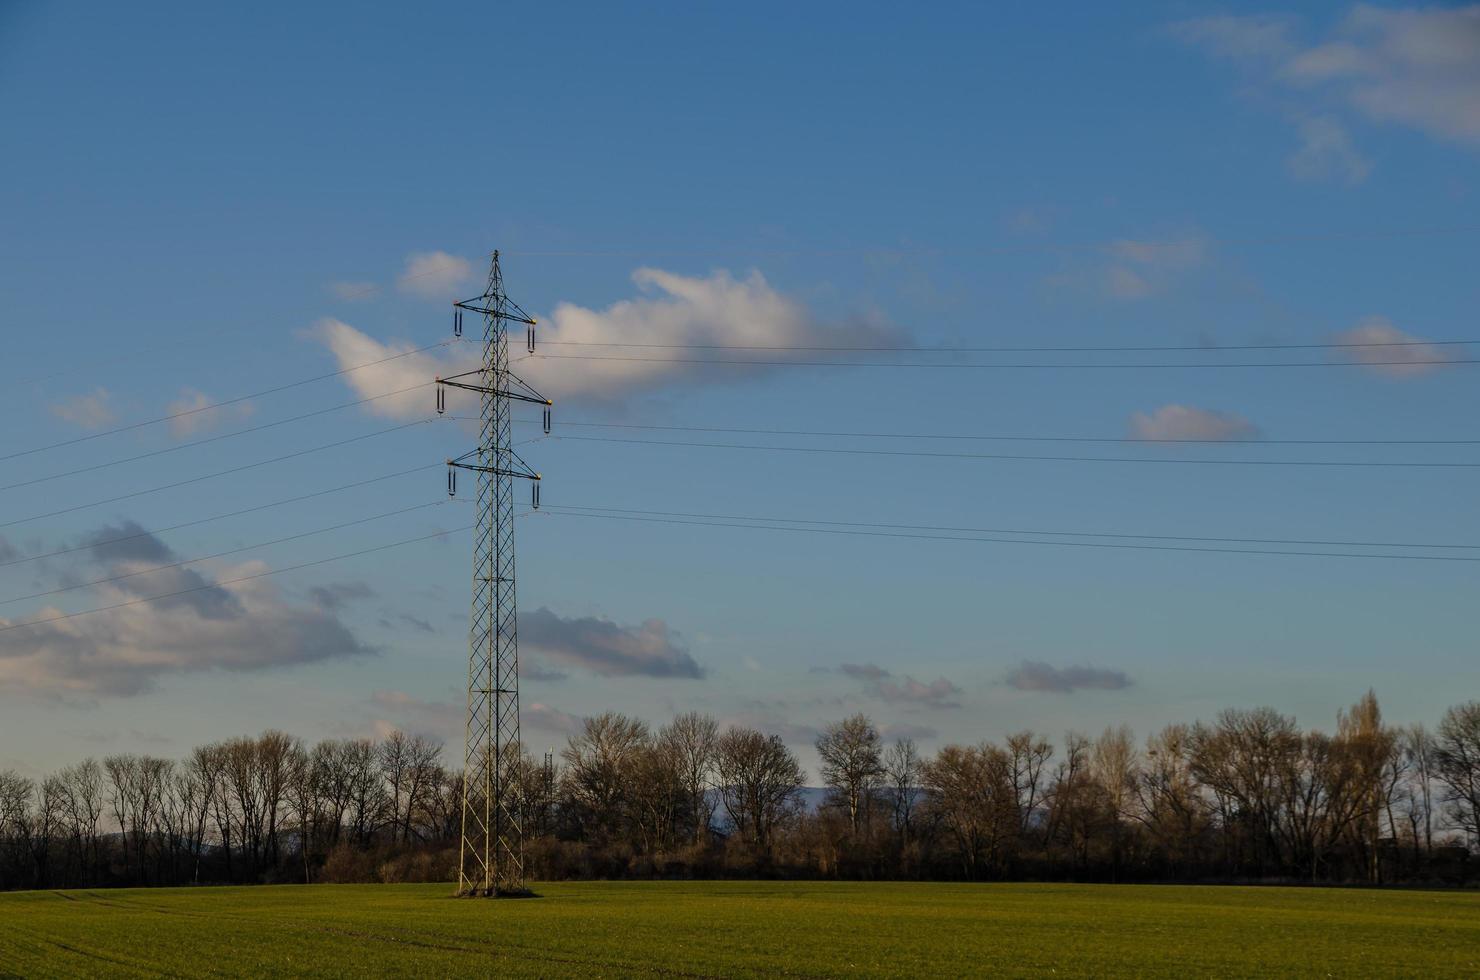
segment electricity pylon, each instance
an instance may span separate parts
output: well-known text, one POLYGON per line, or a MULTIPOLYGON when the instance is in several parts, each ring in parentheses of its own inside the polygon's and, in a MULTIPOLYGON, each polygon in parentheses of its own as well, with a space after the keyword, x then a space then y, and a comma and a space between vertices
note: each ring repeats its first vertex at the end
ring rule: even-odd
POLYGON ((521 759, 515 570, 513 480, 531 480, 534 507, 539 507, 539 476, 515 452, 511 444, 511 415, 514 401, 542 405, 546 432, 550 424, 550 403, 509 370, 508 323, 527 324, 528 346, 533 351, 535 320, 505 296, 497 251, 493 253, 485 293, 454 304, 454 333, 461 337, 463 312, 483 315, 483 366, 473 371, 437 380, 437 409, 445 411, 445 387, 459 388, 481 394, 480 436, 476 449, 448 461, 448 492, 455 495, 457 469, 478 473, 466 720, 458 894, 490 896, 525 894, 523 803, 520 786, 521 759))

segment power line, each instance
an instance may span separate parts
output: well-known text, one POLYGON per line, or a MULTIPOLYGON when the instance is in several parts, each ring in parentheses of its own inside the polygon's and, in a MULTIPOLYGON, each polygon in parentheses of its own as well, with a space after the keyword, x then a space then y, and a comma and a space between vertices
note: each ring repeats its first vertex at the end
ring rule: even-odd
POLYGON ((249 394, 219 401, 206 405, 159 417, 95 432, 87 435, 0 456, 0 462, 58 448, 74 445, 106 436, 175 420, 321 381, 343 376, 369 367, 461 342, 457 340, 449 340, 406 351, 332 372, 280 385, 249 394))
MULTIPOLYGON (((8 379, 4 383, 6 387, 16 387, 38 383, 96 368, 105 365, 113 365, 167 349, 179 349, 183 347, 204 345, 219 338, 223 332, 218 331, 204 337, 194 336, 186 340, 175 339, 161 344, 129 350, 101 359, 55 371, 48 374, 29 377, 8 379)), ((47 356, 38 354, 37 358, 47 356)))
POLYGON ((256 543, 211 554, 148 567, 112 576, 60 587, 46 591, 0 600, 1 605, 50 596, 103 584, 111 583, 138 576, 182 567, 259 548, 265 548, 383 519, 430 507, 442 506, 449 501, 440 500, 406 507, 384 513, 311 530, 268 541, 256 543))
POLYGON ((7 485, 0 486, 0 491, 20 488, 109 467, 134 462, 241 436, 340 411, 433 385, 433 380, 400 389, 283 419, 123 458, 95 464, 7 485))
POLYGON ((109 605, 51 617, 0 626, 0 632, 57 622, 180 596, 321 565, 379 552, 468 530, 472 527, 466 526, 436 532, 358 551, 223 580, 208 584, 158 595, 138 598, 109 605))
MULTIPOLYGON (((228 331, 218 330, 202 337, 197 332, 186 338, 177 338, 152 346, 127 350, 93 362, 53 372, 49 374, 23 379, 12 379, 5 383, 11 385, 25 385, 52 379, 103 365, 108 365, 169 349, 179 349, 185 346, 199 346, 228 335, 228 331)), ((372 295, 380 288, 378 284, 370 284, 370 289, 360 288, 344 293, 336 293, 342 300, 372 295)), ((400 282, 414 281, 441 274, 438 270, 419 274, 398 277, 400 282)))
POLYGON ((1078 531, 909 524, 901 523, 738 515, 604 507, 578 504, 546 506, 559 511, 574 510, 637 515, 763 522, 779 524, 817 525, 860 528, 986 534, 1035 535, 1049 537, 1082 537, 1115 539, 1337 547, 1398 548, 1448 550, 1480 550, 1480 543, 1470 544, 1287 538, 1235 537, 1206 535, 1184 535, 1078 531))
POLYGON ((325 450, 357 442, 431 422, 434 419, 423 419, 303 450, 230 468, 205 475, 95 501, 25 518, 0 523, 0 529, 61 515, 179 487, 198 483, 262 466, 297 458, 325 450))
POLYGON ((102 547, 197 526, 337 493, 436 468, 441 468, 444 464, 439 462, 409 468, 354 482, 208 517, 146 531, 93 541, 89 543, 0 562, 0 568, 73 553, 97 547, 102 547))
POLYGON ((1234 548, 1218 548, 1101 542, 1037 541, 1020 539, 817 527, 800 527, 769 524, 697 520, 600 513, 582 513, 563 509, 543 511, 551 516, 565 516, 691 526, 705 526, 838 535, 928 540, 943 540, 1001 544, 1124 550, 1179 552, 1268 556, 1454 562, 1480 562, 1480 556, 1385 554, 1234 548))
POLYGON ((1070 362, 1066 363, 937 363, 869 361, 844 362, 826 361, 694 358, 669 358, 567 354, 533 354, 533 358, 546 360, 567 359, 637 363, 661 363, 732 366, 875 368, 943 370, 1112 369, 1246 369, 1269 368, 1364 368, 1466 365, 1480 363, 1480 358, 1421 359, 1375 362, 1349 361, 1271 362, 1113 363, 1070 362))
POLYGON ((1366 461, 1280 460, 1127 457, 1031 454, 991 454, 801 446, 788 446, 636 439, 616 437, 551 435, 554 440, 646 445, 686 448, 702 448, 818 454, 986 460, 1117 463, 1169 465, 1337 467, 1344 468, 1417 468, 1462 469, 1480 468, 1480 462, 1366 461))
MULTIPOLYGON (((573 421, 561 419, 559 425, 566 427, 761 435, 887 439, 1091 443, 1123 444, 1326 445, 1480 445, 1480 439, 1273 439, 1251 438, 1227 439, 1000 435, 959 434, 949 433, 901 433, 719 427, 573 421)), ((518 419, 517 423, 527 425, 542 424, 536 420, 518 419)))
POLYGON ((1478 339, 1429 341, 1425 340, 1273 344, 1125 346, 852 346, 692 344, 553 340, 540 339, 540 345, 616 348, 829 352, 946 354, 965 353, 1078 353, 1111 352, 1115 353, 1182 352, 1216 353, 1223 351, 1393 348, 1454 346, 1480 343, 1478 339))
MULTIPOLYGON (((506 254, 535 257, 664 257, 739 254, 781 257, 835 257, 885 255, 922 255, 926 256, 977 255, 1074 251, 1105 251, 1131 240, 1123 239, 1066 243, 1016 243, 1009 245, 950 248, 926 246, 881 246, 817 248, 795 248, 718 244, 687 248, 662 247, 653 249, 597 248, 554 250, 508 250, 506 254)), ((1466 234, 1480 231, 1480 225, 1463 224, 1399 229, 1364 229, 1246 237, 1212 238, 1207 237, 1131 242, 1136 248, 1162 250, 1216 245, 1233 246, 1253 246, 1308 243, 1312 242, 1377 240, 1466 234)))

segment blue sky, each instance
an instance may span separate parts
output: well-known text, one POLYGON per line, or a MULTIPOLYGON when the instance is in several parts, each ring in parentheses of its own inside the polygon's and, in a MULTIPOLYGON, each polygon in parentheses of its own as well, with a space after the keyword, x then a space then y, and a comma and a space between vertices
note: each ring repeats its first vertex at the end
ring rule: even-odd
POLYGON ((1476 346, 1219 351, 1216 346, 1472 339, 1480 215, 1480 16, 1475 9, 1324 5, 1246 10, 1196 3, 902 9, 898 4, 588 7, 153 5, 0 5, 0 267, 5 363, 0 472, 0 598, 18 598, 202 555, 220 558, 0 606, 10 623, 207 585, 185 596, 0 634, 0 764, 32 771, 117 748, 175 754, 202 740, 276 725, 311 738, 403 726, 457 738, 471 549, 465 533, 281 574, 245 577, 464 526, 469 505, 445 501, 438 462, 472 444, 457 421, 428 422, 228 475, 45 518, 41 515, 367 435, 430 415, 426 390, 189 446, 413 384, 471 352, 448 347, 216 409, 40 452, 28 451, 286 384, 449 339, 448 300, 477 291, 490 249, 502 249, 508 290, 553 341, 520 368, 557 402, 555 437, 525 446, 549 507, 519 524, 519 600, 526 613, 526 732, 534 749, 556 745, 579 716, 616 708, 656 721, 691 707, 782 733, 809 757, 810 728, 859 709, 925 745, 1130 722, 1139 735, 1228 706, 1267 704, 1319 726, 1373 685, 1394 720, 1433 720, 1446 705, 1475 696, 1474 563, 1249 556, 789 532, 575 517, 564 506, 933 526, 1222 537, 1479 544, 1474 469, 1193 465, 1184 459, 1480 462, 1477 446, 1286 445, 1276 440, 1476 439, 1476 366, 1352 364, 1326 368, 1192 368, 1183 363, 1478 357, 1476 346), (1207 346, 1209 351, 1075 354, 777 353, 761 368, 581 359, 586 356, 757 358, 757 353, 570 346, 591 339, 632 343, 909 347, 1207 346), (650 445, 573 437, 907 452, 1143 457, 1156 463, 945 458, 650 445), (931 440, 925 435, 1200 438, 1198 445, 931 440), (595 424, 910 434, 902 439, 597 428, 595 424), (226 519, 205 519, 426 464, 432 469, 226 519), (990 363, 1157 363, 1163 368, 913 368, 990 363), (371 521, 261 548, 259 544, 373 516, 371 521))

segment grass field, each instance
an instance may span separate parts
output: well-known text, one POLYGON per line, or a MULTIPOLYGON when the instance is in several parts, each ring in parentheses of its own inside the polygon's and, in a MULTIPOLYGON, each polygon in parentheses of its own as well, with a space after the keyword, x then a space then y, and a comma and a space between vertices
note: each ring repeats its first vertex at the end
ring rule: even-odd
POLYGON ((1480 976, 1480 893, 1168 886, 601 882, 543 885, 536 901, 455 900, 441 885, 275 887, 0 893, 0 976, 166 975, 335 976, 363 974, 566 976, 677 975, 685 976, 842 975, 920 977, 976 974, 1082 976, 1480 976))

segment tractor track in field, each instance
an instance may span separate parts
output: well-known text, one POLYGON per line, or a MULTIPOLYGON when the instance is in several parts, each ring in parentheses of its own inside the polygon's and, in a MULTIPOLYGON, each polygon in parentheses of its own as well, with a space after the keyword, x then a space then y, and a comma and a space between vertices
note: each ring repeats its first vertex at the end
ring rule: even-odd
POLYGON ((48 945, 74 955, 108 964, 142 974, 163 977, 172 976, 173 974, 144 966, 129 960, 107 955, 83 947, 75 946, 47 936, 36 937, 48 945))

